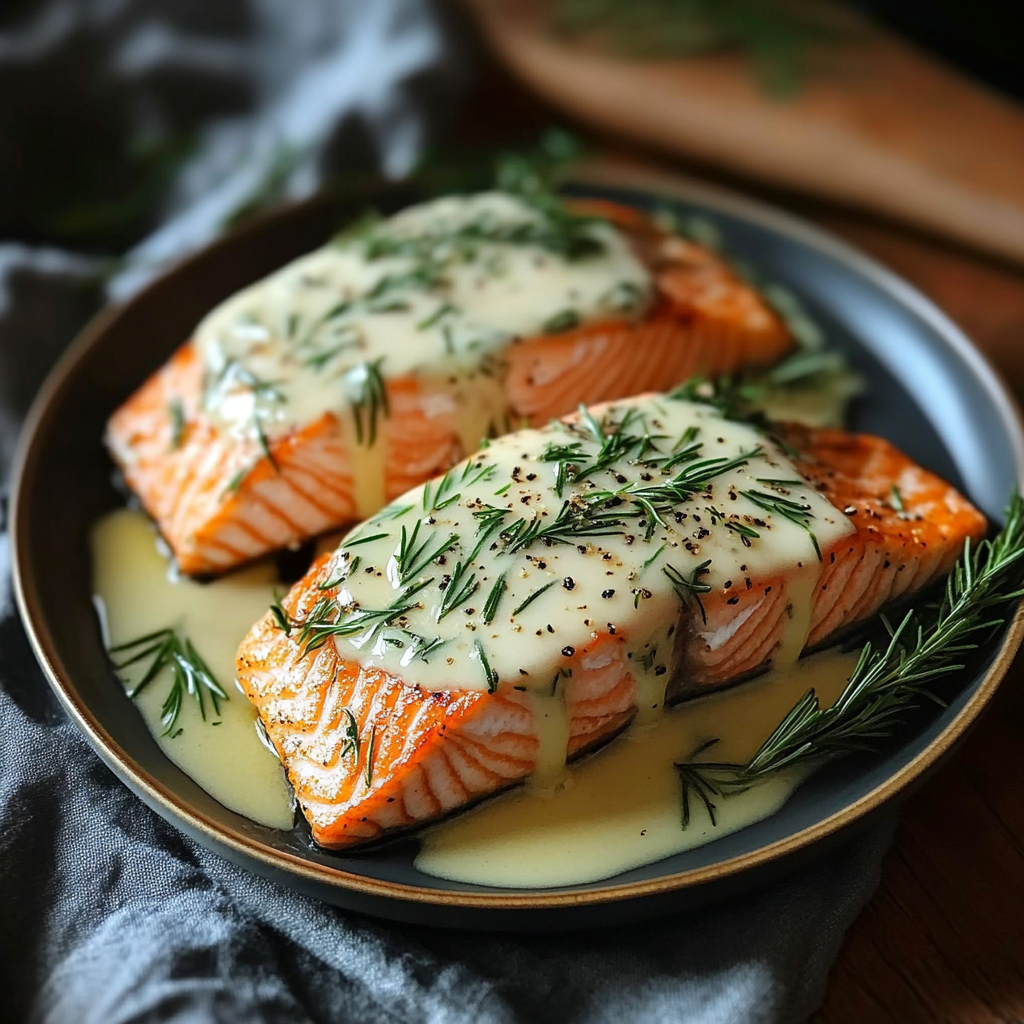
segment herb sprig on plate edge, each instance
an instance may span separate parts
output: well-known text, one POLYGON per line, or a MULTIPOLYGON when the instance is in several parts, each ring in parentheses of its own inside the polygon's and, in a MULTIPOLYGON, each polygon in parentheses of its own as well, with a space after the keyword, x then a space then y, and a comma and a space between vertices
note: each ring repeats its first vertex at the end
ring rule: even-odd
POLYGON ((746 764, 699 760, 718 740, 713 738, 694 751, 688 760, 676 764, 682 787, 682 827, 690 825, 692 800, 702 802, 714 827, 718 800, 740 793, 782 770, 809 769, 849 753, 875 750, 923 699, 945 706, 928 685, 966 667, 964 656, 982 646, 1005 622, 1012 610, 1012 603, 1024 596, 1024 499, 1016 492, 1010 499, 1001 531, 973 547, 969 539, 939 598, 918 609, 909 610, 896 625, 883 616, 888 642, 866 642, 843 693, 831 707, 822 707, 814 689, 808 689, 746 764))

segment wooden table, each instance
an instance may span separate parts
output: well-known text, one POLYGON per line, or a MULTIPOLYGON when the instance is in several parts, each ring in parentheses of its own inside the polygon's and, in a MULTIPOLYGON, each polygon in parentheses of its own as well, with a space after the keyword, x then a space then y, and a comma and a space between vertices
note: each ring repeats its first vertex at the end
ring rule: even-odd
MULTIPOLYGON (((980 722, 948 765, 905 803, 893 848, 885 859, 881 887, 851 929, 832 973, 825 1002, 814 1024, 997 1024, 1024 1021, 1024 787, 1021 776, 1024 752, 1024 661, 1019 657, 980 722)), ((1024 274, 898 229, 868 223, 864 218, 816 211, 811 218, 870 253, 917 285, 951 316, 986 353, 1024 405, 1024 274)))

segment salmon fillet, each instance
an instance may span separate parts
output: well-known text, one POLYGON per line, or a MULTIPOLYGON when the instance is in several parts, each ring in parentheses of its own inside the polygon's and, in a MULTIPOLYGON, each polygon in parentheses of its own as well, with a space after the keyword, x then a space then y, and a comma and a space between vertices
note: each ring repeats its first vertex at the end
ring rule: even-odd
MULTIPOLYGON (((350 425, 330 412, 282 436, 258 439, 234 436, 218 425, 204 407, 204 372, 193 342, 188 342, 110 417, 105 442, 122 473, 171 546, 181 571, 191 574, 214 573, 357 519, 469 454, 457 428, 459 411, 449 392, 435 380, 419 376, 386 378, 380 444, 384 451, 354 452, 350 425), (358 493, 359 461, 368 457, 386 465, 379 493, 358 493)), ((589 403, 670 386, 697 373, 712 376, 775 363, 793 347, 788 331, 773 310, 719 258, 703 248, 663 232, 637 211, 607 203, 578 204, 582 211, 604 215, 625 233, 654 278, 656 295, 647 316, 638 322, 618 316, 510 345, 502 354, 500 402, 495 402, 493 426, 498 430, 524 422, 539 425, 576 407, 579 402, 589 403)))
MULTIPOLYGON (((280 756, 315 840, 325 848, 347 847, 429 822, 528 778, 538 767, 542 747, 540 718, 548 705, 517 684, 517 676, 494 678, 491 692, 459 686, 441 689, 424 685, 416 661, 399 672, 364 665, 345 644, 304 642, 301 626, 317 617, 317 607, 338 594, 337 554, 322 556, 285 598, 281 612, 294 625, 287 634, 271 613, 256 623, 238 651, 237 676, 280 756)), ((799 478, 772 480, 770 494, 788 502, 809 485, 836 511, 835 539, 788 562, 774 575, 762 575, 738 559, 730 578, 683 604, 667 631, 673 656, 659 664, 655 649, 642 670, 667 675, 666 703, 734 682, 765 668, 792 641, 794 617, 804 614, 793 657, 877 613, 884 605, 924 586, 949 570, 968 538, 979 539, 986 519, 950 486, 879 437, 786 425, 778 428, 799 478)), ((645 692, 639 684, 644 633, 651 625, 643 610, 623 623, 595 622, 586 645, 563 648, 551 665, 564 707, 564 757, 570 760, 610 740, 632 721, 645 692)), ((595 607, 614 590, 586 589, 567 577, 561 586, 572 592, 573 607, 595 607)), ((758 543, 771 542, 770 525, 754 516, 739 518, 717 511, 758 543)), ((678 505, 675 522, 700 523, 691 538, 707 533, 707 506, 678 505)), ((725 482, 692 497, 721 507, 736 496, 725 482)), ((600 559, 613 557, 600 535, 579 546, 600 559)), ((564 549, 539 545, 531 566, 564 549)), ((636 585, 633 607, 651 593, 636 585)), ((628 453, 607 472, 619 474, 628 462, 628 453)), ((541 450, 536 436, 521 449, 541 450)), ((659 422, 648 418, 644 429, 653 433, 659 422)), ((528 628, 516 643, 531 644, 528 628)), ((362 550, 357 539, 345 557, 362 550)), ((625 539, 630 548, 641 542, 631 535, 625 539)), ((364 537, 377 520, 358 531, 364 537)), ((419 491, 402 500, 416 502, 419 491)))

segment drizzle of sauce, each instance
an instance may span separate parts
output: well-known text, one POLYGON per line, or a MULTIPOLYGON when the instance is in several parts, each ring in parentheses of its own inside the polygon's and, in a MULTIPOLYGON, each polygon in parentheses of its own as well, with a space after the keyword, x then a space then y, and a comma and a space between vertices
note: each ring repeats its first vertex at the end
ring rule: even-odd
POLYGON ((827 707, 839 696, 857 660, 857 653, 824 652, 730 690, 691 701, 659 715, 654 723, 632 726, 625 735, 600 751, 568 767, 556 789, 530 786, 503 794, 426 831, 416 864, 421 871, 448 880, 500 887, 529 889, 591 883, 713 841, 776 813, 804 777, 784 772, 745 792, 717 801, 717 826, 712 826, 701 801, 692 799, 690 826, 681 828, 681 788, 673 763, 684 760, 707 739, 720 738, 713 750, 714 760, 744 762, 753 754, 793 704, 812 686, 827 707))
MULTIPOLYGON (((290 829, 294 821, 293 799, 279 761, 261 742, 256 731, 256 711, 234 684, 234 658, 240 640, 273 600, 275 577, 271 563, 262 563, 206 584, 172 576, 147 517, 141 512, 120 509, 97 521, 91 535, 94 590, 109 644, 116 645, 173 625, 193 643, 229 696, 216 717, 207 702, 207 721, 203 720, 194 701, 186 696, 175 729, 183 730, 174 738, 162 735, 161 707, 170 682, 168 672, 151 682, 134 701, 153 736, 167 757, 224 806, 255 821, 274 828, 290 829)), ((118 673, 127 681, 126 690, 141 678, 148 659, 118 673)))
MULTIPOLYGON (((597 753, 567 767, 563 763, 567 728, 561 691, 532 693, 540 717, 541 765, 527 786, 493 799, 427 831, 416 867, 439 877, 494 886, 533 888, 594 881, 712 841, 777 811, 801 778, 781 775, 745 793, 720 802, 718 827, 711 827, 701 804, 694 802, 690 827, 681 829, 679 780, 671 765, 716 735, 715 759, 742 761, 750 756, 796 699, 813 686, 826 705, 840 693, 857 655, 826 652, 733 689, 696 700, 667 711, 641 703, 640 715, 625 735, 597 753)), ((168 757, 224 806, 272 828, 292 828, 295 804, 279 762, 257 737, 254 709, 232 685, 236 645, 273 599, 275 576, 271 564, 262 563, 205 585, 172 574, 145 514, 121 509, 99 520, 91 533, 95 592, 109 642, 113 645, 173 624, 190 638, 231 696, 221 707, 220 726, 202 720, 194 703, 186 699, 178 723, 182 730, 175 738, 161 735, 160 712, 169 679, 157 679, 135 699, 146 725, 168 757)), ((638 686, 652 685, 660 701, 664 682, 637 666, 638 686)), ((143 668, 137 664, 124 672, 130 686, 143 668)))

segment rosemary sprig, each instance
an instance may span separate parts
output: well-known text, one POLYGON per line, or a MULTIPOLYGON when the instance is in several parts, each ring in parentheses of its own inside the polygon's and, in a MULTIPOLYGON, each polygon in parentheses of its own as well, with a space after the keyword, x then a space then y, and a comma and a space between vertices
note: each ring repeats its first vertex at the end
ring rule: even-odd
POLYGON ((111 647, 108 654, 125 654, 124 660, 112 660, 115 668, 119 672, 131 665, 147 659, 151 660, 142 677, 128 692, 129 698, 134 699, 166 669, 172 670, 171 686, 161 708, 162 736, 171 735, 178 720, 185 696, 190 696, 196 701, 202 718, 206 721, 206 706, 204 694, 210 698, 214 714, 220 716, 220 700, 227 701, 229 697, 188 638, 181 638, 173 628, 165 628, 111 647))
POLYGON ((170 449, 176 450, 181 447, 183 439, 186 418, 183 404, 180 399, 176 398, 169 403, 168 409, 171 422, 171 430, 170 449))
POLYGON ((374 722, 371 728, 367 746, 367 754, 365 766, 365 782, 367 787, 370 787, 373 775, 373 759, 376 736, 376 726, 374 722))
POLYGON ((257 413, 253 418, 253 423, 261 449, 265 457, 276 472, 280 472, 280 467, 271 449, 269 442, 262 425, 260 417, 257 413))
MULTIPOLYGON (((317 650, 330 638, 357 638, 360 647, 380 636, 384 629, 416 607, 418 602, 412 599, 434 580, 431 576, 402 588, 390 604, 380 609, 354 608, 350 610, 343 609, 335 598, 322 597, 314 606, 304 620, 292 624, 300 627, 298 641, 305 655, 317 650)), ((418 645, 426 645, 426 639, 408 631, 402 631, 418 645)))
POLYGON ((435 620, 439 622, 454 610, 464 605, 479 588, 475 573, 470 572, 472 559, 458 561, 448 583, 444 588, 441 602, 435 614, 435 620))
POLYGON ((436 490, 432 490, 430 480, 424 485, 422 503, 424 512, 429 513, 442 510, 460 500, 463 494, 456 488, 469 488, 480 482, 485 482, 491 479, 495 471, 494 464, 481 464, 470 460, 463 465, 461 469, 457 466, 446 472, 439 482, 436 490))
POLYGON ((716 739, 705 744, 677 766, 683 789, 683 828, 688 823, 690 796, 700 799, 715 824, 716 799, 727 798, 784 769, 815 767, 839 755, 875 749, 879 741, 890 736, 922 699, 943 703, 927 685, 964 668, 964 655, 979 648, 1006 621, 1012 603, 1024 595, 1024 499, 1017 493, 1010 498, 1003 527, 995 537, 972 547, 969 539, 939 598, 920 609, 908 611, 895 628, 883 617, 889 637, 885 644, 865 643, 841 697, 830 707, 823 708, 813 688, 798 701, 746 764, 696 760, 716 739))
POLYGON ((491 667, 485 651, 482 644, 478 638, 474 642, 474 651, 472 656, 480 662, 485 678, 488 692, 492 693, 496 691, 499 679, 497 671, 491 667))
POLYGON ((520 613, 544 593, 549 589, 557 584, 558 580, 553 580, 539 588, 533 592, 522 602, 512 612, 513 617, 520 613))
POLYGON ((381 415, 386 418, 390 415, 388 396, 381 368, 385 356, 371 362, 363 362, 345 372, 343 379, 347 395, 352 405, 357 444, 371 447, 375 444, 378 430, 378 420, 381 415))
POLYGON ((549 318, 542 324, 541 333, 550 334, 562 333, 573 329, 580 324, 580 316, 574 309, 565 309, 549 318))
POLYGON ((710 593, 712 589, 710 585, 701 581, 701 577, 708 574, 711 560, 709 559, 696 566, 687 577, 682 572, 673 566, 664 566, 662 571, 669 580, 681 602, 688 608, 695 603, 700 613, 703 624, 707 623, 705 608, 700 598, 702 594, 710 593))
MULTIPOLYGON (((274 595, 274 599, 270 607, 270 611, 277 626, 286 636, 290 636, 292 631, 293 625, 288 615, 281 602, 281 595, 275 590, 274 595)), ((319 589, 330 589, 325 587, 319 589)))
POLYGON ((804 529, 810 538, 818 560, 822 562, 822 555, 817 538, 811 526, 811 520, 814 518, 809 505, 777 494, 770 495, 750 490, 741 490, 741 494, 758 507, 765 511, 787 520, 804 529))
POLYGON ((482 614, 482 618, 484 623, 489 625, 492 621, 497 613, 497 609, 507 588, 506 578, 507 574, 507 570, 497 578, 485 602, 482 614))
POLYGON ((417 520, 411 532, 403 524, 398 550, 393 555, 399 583, 404 584, 424 571, 430 564, 459 539, 457 534, 451 533, 439 543, 432 547, 429 536, 420 543, 418 534, 423 521, 417 520))
POLYGON ((357 721, 349 707, 343 707, 342 714, 346 717, 344 737, 340 753, 341 758, 350 753, 354 754, 354 760, 358 761, 360 749, 360 740, 357 721))

